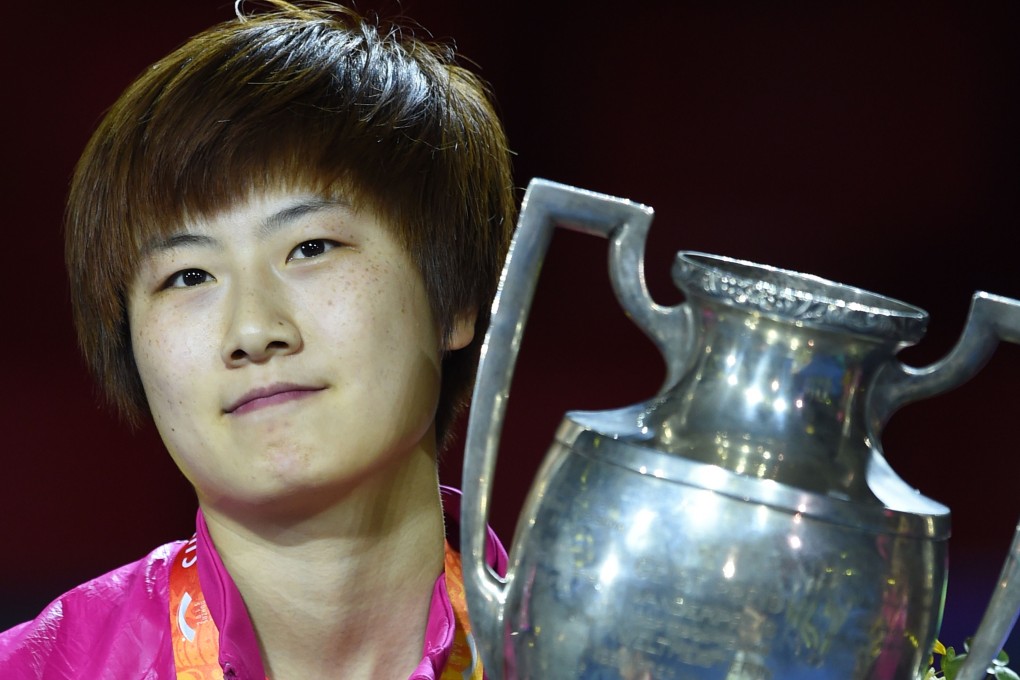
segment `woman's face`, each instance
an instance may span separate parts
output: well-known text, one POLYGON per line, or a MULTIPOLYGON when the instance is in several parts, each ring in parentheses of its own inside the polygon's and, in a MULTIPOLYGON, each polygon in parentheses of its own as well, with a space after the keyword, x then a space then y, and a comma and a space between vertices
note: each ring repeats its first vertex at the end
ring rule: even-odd
POLYGON ((256 196, 212 217, 183 225, 178 233, 148 245, 129 291, 129 319, 133 351, 154 420, 174 460, 195 487, 202 502, 243 506, 316 503, 334 497, 383 467, 415 453, 434 455, 432 424, 439 390, 441 351, 460 348, 471 340, 473 318, 457 325, 446 348, 442 346, 420 275, 389 229, 372 211, 302 193, 272 192, 256 196))

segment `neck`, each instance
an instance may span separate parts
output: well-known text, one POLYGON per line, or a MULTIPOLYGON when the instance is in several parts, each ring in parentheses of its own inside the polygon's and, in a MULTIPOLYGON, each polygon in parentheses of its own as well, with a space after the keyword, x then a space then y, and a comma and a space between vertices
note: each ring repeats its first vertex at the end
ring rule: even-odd
POLYGON ((442 570, 444 525, 434 458, 421 452, 359 484, 337 502, 307 515, 285 514, 283 520, 262 514, 255 520, 202 503, 210 535, 245 603, 260 645, 266 672, 275 680, 335 676, 340 668, 344 678, 407 678, 421 660, 428 611, 435 582, 442 570))

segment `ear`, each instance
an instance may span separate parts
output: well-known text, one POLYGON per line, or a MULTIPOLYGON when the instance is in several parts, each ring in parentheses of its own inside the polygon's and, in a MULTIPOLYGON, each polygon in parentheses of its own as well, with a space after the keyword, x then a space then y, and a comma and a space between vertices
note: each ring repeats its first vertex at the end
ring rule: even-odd
POLYGON ((452 351, 461 349, 469 344, 473 340, 474 336, 475 323, 477 318, 477 308, 472 308, 455 316, 448 338, 444 341, 443 351, 452 351))

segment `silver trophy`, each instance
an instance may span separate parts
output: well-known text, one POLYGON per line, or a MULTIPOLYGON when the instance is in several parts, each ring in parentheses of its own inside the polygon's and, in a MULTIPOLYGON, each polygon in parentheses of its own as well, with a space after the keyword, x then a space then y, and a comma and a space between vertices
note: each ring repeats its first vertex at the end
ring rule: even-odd
MULTIPOLYGON (((486 671, 492 680, 579 678, 606 680, 915 680, 923 675, 939 625, 946 579, 949 509, 919 494, 895 474, 881 454, 880 435, 889 415, 906 403, 950 389, 973 376, 1001 340, 1020 343, 1020 301, 976 293, 963 335, 946 359, 924 369, 906 368, 894 354, 922 337, 928 314, 906 303, 811 276, 701 253, 680 252, 672 272, 686 299, 681 306, 660 307, 648 295, 641 265, 652 209, 624 200, 535 179, 527 192, 483 351, 466 444, 463 524, 464 574, 469 610, 486 671), (609 270, 616 295, 629 316, 651 338, 666 360, 667 377, 659 393, 645 402, 613 411, 567 413, 523 506, 505 579, 495 575, 483 560, 492 481, 510 381, 540 265, 555 225, 605 236, 610 240, 609 270)), ((979 680, 1010 632, 1020 604, 1017 574, 1017 538, 959 680, 979 680)))

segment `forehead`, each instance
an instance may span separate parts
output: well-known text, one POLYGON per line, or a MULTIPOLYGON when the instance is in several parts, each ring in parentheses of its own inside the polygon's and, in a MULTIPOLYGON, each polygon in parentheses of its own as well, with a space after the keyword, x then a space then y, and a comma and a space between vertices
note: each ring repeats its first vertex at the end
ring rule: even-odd
POLYGON ((371 217, 403 242, 403 234, 391 212, 379 209, 388 202, 377 199, 368 192, 356 189, 347 180, 317 184, 307 179, 300 181, 274 181, 248 187, 230 194, 208 194, 186 193, 176 202, 168 205, 164 198, 162 210, 140 207, 133 211, 138 219, 129 219, 123 226, 134 257, 144 256, 160 245, 181 235, 208 231, 210 227, 223 228, 257 225, 260 231, 268 233, 286 224, 310 215, 323 214, 354 218, 360 216, 371 217))
POLYGON ((278 191, 266 193, 258 193, 214 213, 182 219, 179 223, 152 235, 142 244, 141 253, 143 257, 155 252, 178 246, 201 242, 210 239, 209 232, 246 231, 263 240, 290 225, 312 218, 323 218, 348 222, 367 211, 372 214, 371 209, 355 207, 351 200, 344 196, 326 197, 306 192, 296 193, 278 191))

